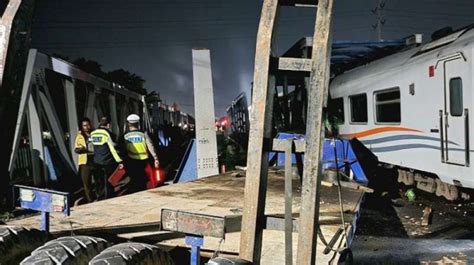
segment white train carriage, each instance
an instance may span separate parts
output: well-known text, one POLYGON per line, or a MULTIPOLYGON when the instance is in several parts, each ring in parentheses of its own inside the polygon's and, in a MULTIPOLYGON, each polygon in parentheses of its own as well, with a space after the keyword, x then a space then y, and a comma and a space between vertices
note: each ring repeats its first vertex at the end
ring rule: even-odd
POLYGON ((474 167, 471 163, 474 145, 470 143, 473 120, 473 70, 474 28, 468 27, 422 46, 395 54, 354 69, 335 78, 331 83, 330 92, 333 104, 337 104, 343 114, 343 121, 339 128, 340 135, 347 138, 357 138, 378 157, 381 162, 398 166, 400 174, 399 180, 408 184, 417 184, 420 188, 442 195, 451 200, 467 194, 459 192, 456 187, 474 188, 474 167), (424 172, 436 175, 439 179, 426 178, 424 172))

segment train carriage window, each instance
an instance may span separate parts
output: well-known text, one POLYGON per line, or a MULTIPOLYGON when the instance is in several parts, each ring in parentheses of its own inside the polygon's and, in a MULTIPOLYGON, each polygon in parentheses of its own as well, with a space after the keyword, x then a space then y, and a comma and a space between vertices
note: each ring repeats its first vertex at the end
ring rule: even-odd
POLYGON ((376 117, 376 121, 379 123, 400 123, 401 119, 400 96, 400 88, 395 88, 397 89, 393 89, 382 91, 376 92, 374 93, 375 97, 376 117))
POLYGON ((361 123, 365 123, 368 121, 367 106, 367 98, 366 94, 361 94, 357 95, 351 96, 348 98, 350 99, 351 121, 352 122, 361 123))
POLYGON ((462 116, 463 114, 463 102, 462 83, 462 79, 459 77, 454 78, 450 79, 449 83, 450 111, 451 116, 462 116))

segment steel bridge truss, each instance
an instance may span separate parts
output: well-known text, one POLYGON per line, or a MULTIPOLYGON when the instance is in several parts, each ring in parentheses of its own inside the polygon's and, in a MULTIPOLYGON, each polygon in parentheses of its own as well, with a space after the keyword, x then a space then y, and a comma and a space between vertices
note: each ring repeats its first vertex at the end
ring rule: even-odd
POLYGON ((146 129, 150 128, 149 119, 144 96, 126 89, 121 86, 87 73, 67 62, 41 53, 32 48, 29 52, 19 107, 9 167, 9 171, 11 175, 17 164, 20 142, 27 139, 29 143, 33 181, 35 185, 41 185, 48 182, 52 170, 48 170, 47 164, 53 162, 49 154, 50 150, 54 149, 56 161, 59 160, 68 172, 77 173, 77 156, 74 152, 74 141, 79 128, 79 120, 83 117, 89 117, 93 126, 97 127, 99 118, 104 115, 110 118, 112 132, 117 135, 123 132, 127 115, 134 113, 143 115, 142 128, 146 129))

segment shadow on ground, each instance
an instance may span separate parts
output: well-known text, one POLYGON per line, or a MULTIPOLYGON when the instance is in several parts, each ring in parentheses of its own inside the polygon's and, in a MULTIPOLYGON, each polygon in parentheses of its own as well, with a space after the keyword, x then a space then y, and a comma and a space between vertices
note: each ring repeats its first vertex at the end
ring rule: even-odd
POLYGON ((466 204, 452 203, 436 196, 419 191, 415 191, 417 196, 415 201, 411 202, 401 196, 403 188, 396 182, 397 176, 396 170, 379 166, 371 172, 368 185, 376 191, 372 194, 367 194, 366 198, 361 207, 361 212, 355 237, 352 244, 353 264, 474 264, 474 244, 473 235, 474 227, 473 204, 466 204), (428 227, 421 226, 421 219, 424 207, 431 207, 433 211, 432 221, 428 227))

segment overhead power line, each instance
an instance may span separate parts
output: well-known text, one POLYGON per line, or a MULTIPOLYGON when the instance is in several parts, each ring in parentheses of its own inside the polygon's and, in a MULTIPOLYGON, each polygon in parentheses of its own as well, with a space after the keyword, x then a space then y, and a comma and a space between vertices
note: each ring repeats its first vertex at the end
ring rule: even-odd
MULTIPOLYGON (((209 38, 201 38, 170 40, 164 42, 157 40, 149 41, 151 40, 140 40, 124 41, 126 40, 114 41, 107 40, 105 41, 99 41, 57 42, 37 43, 36 46, 42 49, 111 49, 118 48, 141 47, 166 47, 196 45, 198 45, 203 42, 208 42, 212 43, 220 41, 239 40, 244 40, 246 39, 253 40, 257 37, 254 35, 230 36, 231 37, 226 36, 209 38)), ((307 35, 313 35, 308 32, 305 34, 278 34, 277 37, 283 39, 288 38, 297 39, 307 35)), ((340 31, 350 31, 367 29, 364 25, 359 27, 353 27, 341 29, 340 31)))
MULTIPOLYGON (((33 22, 37 25, 48 25, 53 24, 57 25, 80 24, 88 25, 90 24, 95 25, 110 24, 116 26, 116 25, 133 24, 156 24, 163 25, 179 23, 220 23, 235 22, 258 21, 258 17, 254 16, 233 16, 231 17, 215 19, 151 19, 129 20, 120 19, 110 20, 99 19, 90 20, 92 19, 70 20, 72 19, 64 20, 36 20, 33 22)), ((315 19, 315 16, 297 16, 299 17, 282 18, 281 21, 293 21, 315 19)), ((353 11, 351 12, 342 12, 337 14, 342 15, 353 15, 355 16, 369 14, 365 11, 353 11)), ((347 17, 341 17, 342 20, 347 17)))

